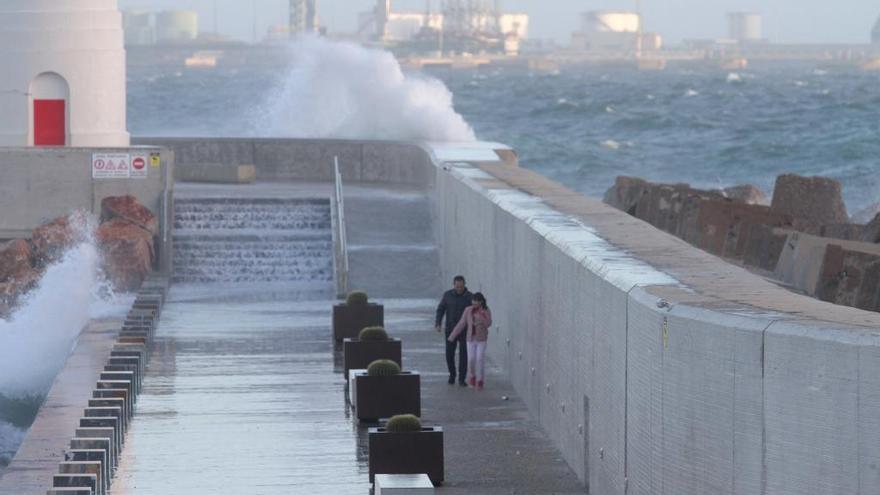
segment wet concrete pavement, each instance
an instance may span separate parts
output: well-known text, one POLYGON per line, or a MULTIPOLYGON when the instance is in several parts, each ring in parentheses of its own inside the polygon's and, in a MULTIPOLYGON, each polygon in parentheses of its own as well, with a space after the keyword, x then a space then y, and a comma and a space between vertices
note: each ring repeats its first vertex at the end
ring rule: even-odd
MULTIPOLYGON (((365 494, 369 492, 366 428, 358 425, 346 403, 341 352, 335 352, 330 329, 330 288, 307 288, 300 292, 233 291, 218 298, 216 289, 175 287, 163 312, 150 365, 113 488, 112 494, 365 494)), ((486 390, 481 392, 447 385, 442 338, 432 330, 433 300, 386 300, 386 328, 404 341, 404 368, 422 372, 423 423, 444 426, 447 482, 438 492, 453 494, 580 494, 586 491, 516 397, 509 383, 490 365, 486 390)))

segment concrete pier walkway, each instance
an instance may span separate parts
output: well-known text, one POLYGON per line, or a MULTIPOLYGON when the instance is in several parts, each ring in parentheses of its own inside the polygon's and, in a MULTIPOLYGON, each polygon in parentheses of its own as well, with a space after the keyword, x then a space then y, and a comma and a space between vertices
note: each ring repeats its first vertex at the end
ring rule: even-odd
MULTIPOLYGON (((330 331, 330 287, 307 287, 300 291, 268 292, 266 288, 217 294, 219 287, 173 287, 162 317, 143 390, 111 494, 181 494, 366 494, 369 490, 366 428, 359 426, 346 403, 341 353, 335 352, 330 331)), ((549 440, 538 429, 509 383, 492 368, 483 392, 447 385, 442 339, 433 330, 433 300, 386 300, 386 326, 391 334, 404 340, 404 368, 422 372, 423 422, 445 427, 446 485, 437 491, 452 494, 578 494, 586 492, 549 440)))

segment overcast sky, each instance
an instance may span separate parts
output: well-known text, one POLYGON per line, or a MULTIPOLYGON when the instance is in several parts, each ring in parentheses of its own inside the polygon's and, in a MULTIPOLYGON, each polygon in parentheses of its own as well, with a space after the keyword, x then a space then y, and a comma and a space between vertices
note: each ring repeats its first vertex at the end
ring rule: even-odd
MULTIPOLYGON (((838 42, 861 43, 868 41, 870 31, 880 12, 880 2, 873 0, 642 0, 646 29, 658 32, 670 43, 687 38, 712 38, 726 35, 725 12, 737 10, 755 11, 764 15, 764 35, 774 42, 838 42)), ((122 9, 131 7, 194 9, 200 12, 201 31, 213 30, 213 5, 217 4, 219 30, 240 39, 251 40, 255 22, 258 32, 263 34, 270 25, 285 24, 288 0, 118 0, 122 9)), ((505 10, 527 12, 531 17, 531 38, 554 38, 565 43, 578 25, 578 14, 589 10, 634 9, 635 0, 502 0, 505 10)), ((318 0, 321 21, 331 32, 354 31, 358 13, 369 9, 375 4, 375 0, 318 0)), ((425 0, 398 0, 394 2, 395 10, 424 10, 425 0)), ((442 0, 433 0, 438 6, 442 0)))

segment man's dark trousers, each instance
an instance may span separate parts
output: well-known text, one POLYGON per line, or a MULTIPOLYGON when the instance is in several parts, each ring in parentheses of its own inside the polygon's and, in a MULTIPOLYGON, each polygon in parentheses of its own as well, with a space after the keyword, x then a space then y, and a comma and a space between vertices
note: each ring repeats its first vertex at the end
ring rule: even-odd
POLYGON ((464 331, 451 343, 448 339, 452 332, 453 328, 447 328, 445 332, 446 338, 446 359, 449 373, 452 378, 456 375, 455 356, 456 346, 459 346, 459 355, 458 378, 459 382, 464 382, 467 375, 468 359, 466 338, 468 332, 464 331))

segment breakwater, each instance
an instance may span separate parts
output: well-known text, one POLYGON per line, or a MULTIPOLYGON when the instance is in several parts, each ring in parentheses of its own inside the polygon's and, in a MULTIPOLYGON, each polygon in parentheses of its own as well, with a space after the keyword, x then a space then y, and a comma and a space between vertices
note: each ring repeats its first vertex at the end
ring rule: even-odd
POLYGON ((878 490, 877 447, 880 373, 880 315, 812 300, 789 292, 606 205, 580 195, 527 170, 476 161, 438 169, 435 195, 437 225, 444 278, 465 272, 474 287, 488 293, 498 327, 490 339, 490 357, 506 368, 519 392, 568 461, 595 494, 694 494, 715 493, 769 494, 868 493, 878 490))
MULTIPOLYGON (((490 337, 490 358, 507 373, 521 398, 568 462, 594 493, 747 494, 875 493, 880 485, 877 418, 880 414, 880 315, 798 296, 603 203, 582 196, 550 180, 500 160, 510 152, 500 145, 434 146, 392 143, 226 140, 163 142, 191 163, 221 162, 220 149, 241 149, 245 160, 266 144, 277 158, 254 159, 259 180, 264 159, 267 179, 326 180, 332 157, 347 153, 347 181, 404 181, 424 189, 430 200, 438 262, 443 281, 460 272, 468 276, 471 288, 487 293, 497 324, 490 337)), ((407 278, 395 277, 397 285, 407 285, 407 278)))

